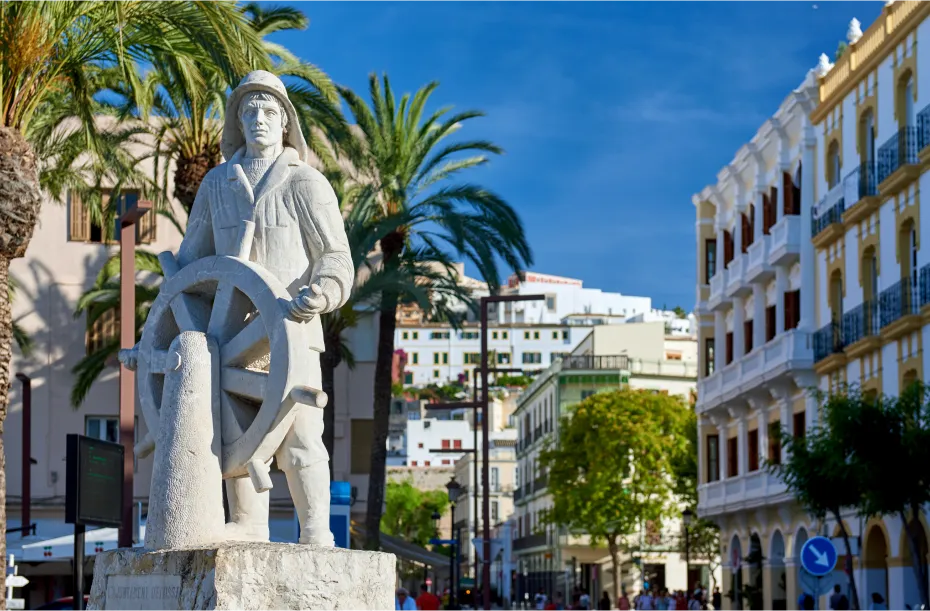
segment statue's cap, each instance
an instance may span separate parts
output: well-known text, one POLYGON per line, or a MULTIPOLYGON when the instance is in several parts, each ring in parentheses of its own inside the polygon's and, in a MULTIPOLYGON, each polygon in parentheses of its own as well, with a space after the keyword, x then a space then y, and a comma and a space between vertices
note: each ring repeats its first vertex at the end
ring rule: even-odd
POLYGON ((221 149, 224 159, 228 160, 246 143, 238 119, 240 103, 247 94, 255 92, 264 92, 274 95, 281 105, 288 117, 288 123, 284 144, 295 149, 301 161, 308 162, 308 149, 300 127, 300 123, 294 108, 288 97, 284 83, 272 73, 260 69, 246 75, 232 92, 227 102, 221 145, 221 149))

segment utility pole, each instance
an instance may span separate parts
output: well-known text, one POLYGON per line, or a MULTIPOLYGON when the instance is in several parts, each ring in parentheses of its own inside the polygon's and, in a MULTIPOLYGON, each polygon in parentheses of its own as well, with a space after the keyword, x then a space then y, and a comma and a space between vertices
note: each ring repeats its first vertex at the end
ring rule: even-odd
MULTIPOLYGON (((137 200, 121 209, 118 221, 120 232, 120 349, 132 349, 135 345, 135 264, 136 226, 141 217, 152 209, 152 202, 137 200)), ((135 374, 121 363, 119 381, 119 441, 124 449, 122 523, 119 530, 118 543, 119 547, 133 547, 133 475, 135 412, 135 374)))

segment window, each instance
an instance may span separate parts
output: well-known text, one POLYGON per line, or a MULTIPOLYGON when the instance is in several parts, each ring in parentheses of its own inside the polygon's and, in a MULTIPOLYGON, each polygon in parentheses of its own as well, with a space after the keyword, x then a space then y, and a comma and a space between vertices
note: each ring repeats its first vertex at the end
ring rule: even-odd
POLYGON ((492 334, 492 339, 495 340, 499 339, 499 332, 497 331, 493 331, 492 334))
POLYGON ((448 340, 450 337, 450 333, 447 331, 435 331, 430 333, 430 339, 437 340, 448 340))
MULTIPOLYGON (((105 228, 91 220, 89 212, 77 193, 71 191, 70 198, 70 225, 69 240, 94 243, 109 243, 119 239, 115 234, 115 219, 112 227, 105 228)), ((151 244, 156 238, 157 216, 154 211, 150 211, 141 217, 136 226, 136 241, 142 244, 151 244)), ((119 200, 115 205, 114 212, 117 216, 137 202, 139 198, 139 192, 134 190, 125 190, 120 195, 119 200)), ((103 190, 101 196, 104 210, 110 207, 111 190, 103 190)))
POLYGON ((493 501, 492 499, 491 504, 491 518, 492 522, 498 522, 499 518, 499 505, 498 501, 493 501))
POLYGON ((102 348, 111 341, 118 341, 120 333, 120 328, 118 310, 115 308, 106 311, 100 315, 88 329, 86 335, 86 353, 90 354, 97 351, 102 348))
POLYGON ((118 417, 107 417, 89 416, 85 418, 85 436, 115 443, 119 443, 119 421, 118 417))
POLYGON ((746 253, 753 240, 753 230, 752 207, 750 204, 748 214, 740 214, 741 230, 741 252, 746 253))
POLYGON ((414 340, 418 340, 418 332, 416 331, 415 330, 412 334, 412 339, 414 340))
POLYGON ((438 370, 433 370, 433 378, 436 379, 440 378, 440 371, 438 370))
POLYGON ((402 339, 404 340, 408 340, 409 338, 409 332, 405 331, 403 332, 402 333, 402 339))
POLYGON ((733 247, 733 238, 730 232, 725 229, 723 233, 724 237, 724 266, 728 265, 732 261, 734 256, 733 247))
POLYGON ((556 309, 556 295, 546 295, 546 306, 548 310, 553 311, 556 309))
POLYGON ((507 364, 508 366, 511 362, 511 357, 509 353, 497 353, 497 363, 500 365, 507 364))
POLYGON ((743 322, 744 330, 743 328, 744 336, 744 354, 748 354, 752 351, 753 345, 753 320, 748 320, 743 322))
POLYGON ((436 352, 438 353, 433 353, 433 364, 439 365, 440 361, 440 353, 436 352))
POLYGON ((450 449, 451 445, 451 443, 449 439, 445 439, 441 440, 441 448, 444 449, 450 449))
POLYGON ((533 339, 535 340, 539 340, 540 338, 540 332, 538 331, 534 331, 533 334, 533 339))
POLYGON ((737 437, 728 438, 727 445, 727 477, 736 477, 738 474, 738 442, 737 437))
POLYGON ((562 333, 562 339, 564 340, 568 340, 569 338, 569 331, 567 330, 563 330, 562 333))
POLYGON ((704 373, 706 377, 714 373, 715 360, 714 362, 715 354, 714 348, 715 344, 715 338, 706 338, 704 346, 704 373))
POLYGON ((725 347, 725 363, 730 364, 733 359, 733 332, 727 332, 725 339, 726 344, 725 347))
POLYGON ((480 335, 478 331, 463 331, 461 335, 462 339, 471 340, 479 339, 480 335))
POLYGON ((415 353, 410 353, 411 357, 411 363, 415 365, 419 363, 418 357, 418 353, 413 352, 415 353))
POLYGON ((457 440, 453 440, 453 449, 461 449, 462 447, 462 440, 456 439, 457 440))
POLYGON ((793 291, 789 291, 784 294, 785 306, 785 319, 784 324, 785 330, 789 330, 797 328, 800 320, 800 289, 793 291))
POLYGON ((503 340, 508 340, 509 336, 509 332, 507 331, 503 331, 501 334, 503 340))
POLYGON ((530 338, 530 333, 529 331, 525 331, 524 334, 524 338, 525 340, 529 340, 530 338))
POLYGON ((705 239, 705 284, 709 284, 711 278, 715 275, 716 271, 717 245, 716 238, 705 239))
POLYGON ((833 140, 829 146, 827 154, 827 166, 826 164, 828 187, 831 189, 839 184, 841 172, 840 152, 838 140, 833 140))
POLYGON ((719 463, 719 435, 708 435, 707 440, 707 481, 710 482, 718 481, 720 476, 719 463))
POLYGON ((441 464, 444 465, 449 465, 451 464, 451 460, 447 459, 443 459, 441 464))
POLYGON ((480 364, 480 353, 474 352, 463 353, 463 360, 464 364, 469 365, 475 365, 480 364))
POLYGON ((407 384, 413 384, 413 373, 409 372, 405 372, 404 375, 404 383, 407 384))
POLYGON ((431 465, 431 461, 429 460, 425 460, 424 462, 424 466, 429 466, 431 465))
POLYGON ((559 338, 559 332, 557 331, 552 331, 552 339, 554 340, 558 340, 559 338))
POLYGON ((490 486, 492 490, 498 490, 500 485, 499 480, 499 467, 491 467, 490 472, 490 486))
POLYGON ((421 449, 425 448, 424 447, 424 443, 420 442, 418 444, 418 448, 421 449))
POLYGON ((769 424, 768 449, 768 461, 773 464, 781 464, 780 427, 780 421, 775 421, 769 424))
POLYGON ((759 470, 759 438, 758 429, 749 430, 748 437, 748 471, 753 472, 759 470))
POLYGON ((679 351, 665 351, 665 359, 667 360, 682 361, 682 353, 679 351))
POLYGON ((463 378, 465 382, 469 382, 470 380, 470 371, 466 368, 463 372, 463 378))
POLYGON ((795 199, 795 195, 798 190, 791 175, 787 172, 783 172, 783 188, 784 192, 783 213, 786 215, 800 215, 800 198, 795 199))
POLYGON ((793 436, 796 438, 802 438, 805 436, 806 424, 805 413, 804 411, 793 414, 793 436))
POLYGON ((775 305, 771 305, 766 308, 766 342, 771 341, 776 335, 776 328, 777 309, 775 305))
POLYGON ((449 361, 449 357, 448 352, 443 352, 442 355, 442 364, 447 365, 449 361))
POLYGON ((542 364, 542 354, 539 352, 524 352, 522 355, 522 360, 523 364, 542 364))
POLYGON ((418 465, 418 461, 416 460, 412 460, 411 462, 411 466, 415 466, 414 467, 418 465))
POLYGON ((769 235, 772 227, 776 223, 777 217, 775 206, 776 202, 770 198, 768 193, 763 193, 763 235, 769 235))

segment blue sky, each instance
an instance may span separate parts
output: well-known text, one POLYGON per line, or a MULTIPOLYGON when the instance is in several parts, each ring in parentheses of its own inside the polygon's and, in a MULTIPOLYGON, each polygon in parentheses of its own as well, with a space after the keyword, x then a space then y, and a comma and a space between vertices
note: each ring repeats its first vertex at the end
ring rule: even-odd
POLYGON ((535 257, 534 271, 581 278, 588 287, 652 297, 655 307, 680 305, 690 310, 694 306, 695 265, 694 210, 690 197, 709 183, 805 75, 823 51, 832 55, 854 16, 867 27, 881 11, 883 2, 813 2, 457 3, 299 3, 312 22, 307 32, 281 34, 275 40, 367 98, 367 74, 387 72, 396 93, 411 92, 433 79, 441 82, 432 104, 484 110, 489 116, 469 122, 463 136, 492 139, 507 152, 466 178, 497 191, 515 207, 523 219, 535 257))

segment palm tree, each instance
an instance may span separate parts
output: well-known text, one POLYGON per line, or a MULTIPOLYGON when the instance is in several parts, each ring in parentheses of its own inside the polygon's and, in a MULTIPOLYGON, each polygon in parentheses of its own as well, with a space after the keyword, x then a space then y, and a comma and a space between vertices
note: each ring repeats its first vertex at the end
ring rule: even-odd
MULTIPOLYGON (((7 285, 10 260, 24 255, 36 224, 42 199, 39 184, 39 168, 43 160, 37 156, 29 135, 32 124, 60 125, 67 120, 76 120, 83 134, 87 151, 93 155, 100 147, 92 100, 99 92, 96 80, 87 76, 102 66, 112 66, 130 73, 134 61, 149 61, 162 55, 193 56, 215 64, 231 79, 243 72, 262 47, 242 12, 231 2, 125 2, 113 3, 77 1, 73 2, 0 2, 0 185, 0 286, 7 285), (62 110, 49 100, 63 95, 74 102, 78 115, 54 115, 62 110)), ((10 301, 0 298, 0 427, 7 412, 12 330, 10 301)), ((0 527, 5 528, 5 465, 0 437, 0 527)), ((5 541, 0 542, 0 575, 5 574, 5 541)))
MULTIPOLYGON (((375 74, 369 77, 370 105, 349 89, 341 87, 340 92, 361 131, 359 150, 364 151, 353 162, 377 188, 381 217, 401 219, 397 226, 380 240, 383 267, 391 271, 401 266, 406 251, 424 245, 435 251, 448 250, 474 263, 492 291, 500 286, 497 257, 513 270, 521 270, 531 264, 532 258, 521 222, 513 209, 501 198, 487 189, 469 183, 447 184, 462 171, 487 163, 489 154, 500 154, 502 149, 485 140, 447 140, 466 121, 484 115, 476 110, 448 115, 451 108, 441 108, 424 119, 424 108, 439 83, 430 83, 411 96, 405 94, 397 104, 387 76, 383 76, 383 88, 375 74), (457 157, 462 152, 471 156, 457 157)), ((380 525, 385 483, 386 450, 391 396, 391 367, 399 292, 385 289, 380 298, 379 331, 374 388, 374 424, 366 522, 366 548, 380 548, 380 525)))

